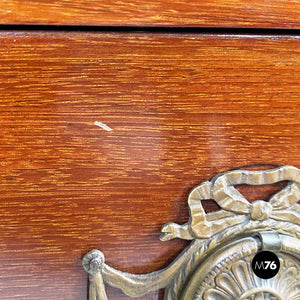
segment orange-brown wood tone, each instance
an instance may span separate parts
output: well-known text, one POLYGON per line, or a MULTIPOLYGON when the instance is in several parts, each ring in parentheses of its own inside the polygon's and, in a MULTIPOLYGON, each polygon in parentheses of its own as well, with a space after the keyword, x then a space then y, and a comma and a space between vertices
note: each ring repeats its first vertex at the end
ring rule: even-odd
MULTIPOLYGON (((81 266, 81 257, 94 247, 102 250, 109 265, 128 272, 141 273, 157 270, 168 265, 188 243, 178 240, 159 242, 160 227, 167 222, 185 223, 188 219, 187 196, 192 187, 223 171, 248 164, 300 165, 300 90, 299 85, 300 63, 300 42, 297 36, 243 36, 180 34, 30 32, 2 32, 0 36, 0 129, 0 227, 1 299, 67 299, 78 300, 87 299, 88 278, 81 266), (113 130, 109 131, 94 124, 101 121, 113 130)), ((120 291, 108 287, 108 295, 111 300, 125 298, 120 291)), ((162 294, 153 293, 139 299, 162 299, 162 294)), ((208 211, 214 209, 213 205, 206 207, 208 211)))
POLYGON ((143 1, 131 0, 122 0, 118 1, 104 0, 60 0, 56 1, 38 0, 29 1, 21 0, 8 0, 4 1, 0 1, 0 20, 1 24, 47 24, 70 25, 90 25, 113 26, 184 26, 207 27, 263 28, 300 28, 300 0, 289 1, 283 0, 254 0, 250 1, 234 0, 197 0, 189 1, 175 0, 171 1, 159 0, 147 0, 143 1))

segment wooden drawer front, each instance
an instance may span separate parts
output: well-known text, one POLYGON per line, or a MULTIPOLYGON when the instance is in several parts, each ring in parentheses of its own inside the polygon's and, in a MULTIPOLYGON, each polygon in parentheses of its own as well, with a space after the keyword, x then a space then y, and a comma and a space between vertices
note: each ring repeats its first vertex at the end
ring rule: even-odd
POLYGON ((71 25, 90 25, 113 26, 168 26, 207 27, 260 28, 300 28, 300 0, 291 1, 277 0, 268 1, 264 0, 255 0, 249 1, 235 0, 231 1, 225 0, 212 0, 208 1, 202 0, 185 1, 177 0, 170 1, 160 0, 150 0, 140 1, 130 0, 126 1, 94 0, 62 0, 54 1, 36 0, 32 1, 18 0, 0 1, 0 20, 1 24, 48 24, 71 25))
MULTIPOLYGON (((139 273, 154 271, 167 265, 186 246, 185 242, 175 240, 163 243, 158 238, 161 225, 171 221, 183 224, 188 218, 186 199, 191 188, 218 173, 242 165, 267 163, 300 167, 300 91, 299 87, 300 59, 299 36, 236 36, 187 34, 99 33, 11 32, 0 34, 1 87, 0 116, 1 136, 0 159, 0 208, 1 212, 0 251, 1 276, 0 281, 1 299, 87 299, 87 275, 81 265, 81 257, 90 249, 99 248, 104 252, 108 263, 118 269, 139 273)), ((121 292, 108 288, 109 299, 122 299, 121 292)), ((155 293, 142 299, 161 299, 155 293)))

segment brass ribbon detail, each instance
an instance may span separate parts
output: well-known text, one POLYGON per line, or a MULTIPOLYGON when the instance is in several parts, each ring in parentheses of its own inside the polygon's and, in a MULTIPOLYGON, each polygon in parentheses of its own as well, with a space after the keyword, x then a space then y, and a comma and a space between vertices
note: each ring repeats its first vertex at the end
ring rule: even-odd
POLYGON ((189 196, 188 203, 190 211, 190 219, 188 223, 183 225, 179 225, 174 223, 166 224, 162 229, 163 234, 161 240, 168 240, 177 237, 188 239, 203 238, 207 238, 229 227, 243 222, 248 220, 263 221, 271 219, 288 222, 300 225, 300 207, 297 203, 300 198, 300 170, 291 166, 283 166, 271 170, 257 171, 237 170, 231 171, 218 175, 211 180, 203 183, 193 189, 189 196), (256 185, 271 184, 285 180, 289 181, 286 187, 271 197, 268 202, 261 200, 250 203, 243 196, 234 186, 240 184, 256 185), (201 201, 213 198, 223 210, 206 214, 202 206, 201 201))

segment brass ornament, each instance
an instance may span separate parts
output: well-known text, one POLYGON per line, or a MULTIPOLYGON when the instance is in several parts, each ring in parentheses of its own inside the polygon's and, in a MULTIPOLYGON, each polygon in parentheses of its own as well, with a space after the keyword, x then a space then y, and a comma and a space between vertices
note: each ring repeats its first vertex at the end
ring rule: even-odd
POLYGON ((190 220, 185 224, 181 225, 174 223, 165 224, 162 228, 161 240, 166 241, 175 238, 192 240, 191 244, 183 252, 171 265, 162 270, 142 275, 130 274, 113 269, 105 263, 103 253, 98 250, 92 250, 83 257, 83 267, 89 273, 90 283, 89 300, 106 300, 105 284, 119 288, 127 295, 131 297, 137 297, 159 289, 165 289, 164 300, 196 300, 241 299, 245 300, 260 299, 291 299, 300 299, 300 276, 298 271, 300 267, 300 206, 297 202, 300 198, 300 170, 291 166, 283 166, 275 169, 260 171, 234 170, 220 174, 194 188, 189 195, 188 202, 190 213, 190 220), (281 262, 280 272, 273 278, 266 281, 255 276, 251 269, 250 261, 257 252, 263 248, 277 253, 281 262), (276 183, 276 182, 288 180, 287 186, 270 198, 268 202, 260 200, 250 203, 233 186, 240 184, 259 185, 276 183), (208 199, 214 199, 221 209, 219 211, 206 214, 200 202, 208 199), (293 277, 293 286, 287 282, 293 277))

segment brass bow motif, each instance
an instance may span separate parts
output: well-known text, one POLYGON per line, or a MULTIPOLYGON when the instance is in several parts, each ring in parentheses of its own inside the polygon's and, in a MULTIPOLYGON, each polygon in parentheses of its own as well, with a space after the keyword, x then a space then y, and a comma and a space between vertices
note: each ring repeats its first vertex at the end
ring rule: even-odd
POLYGON ((163 232, 160 239, 164 241, 175 238, 188 239, 199 239, 208 238, 217 233, 231 226, 252 220, 263 221, 270 219, 292 223, 300 225, 300 205, 297 203, 300 198, 300 170, 291 166, 282 166, 271 170, 258 171, 236 170, 217 175, 211 181, 207 181, 201 184, 192 190, 189 196, 188 201, 190 216, 189 222, 183 225, 179 225, 175 223, 169 223, 164 225, 161 231, 163 232), (285 180, 289 181, 286 187, 271 197, 268 202, 261 200, 249 203, 239 191, 234 186, 240 184, 256 185, 271 184, 285 180), (214 199, 221 209, 216 212, 206 214, 200 202, 208 199, 214 199))
MULTIPOLYGON (((187 280, 194 270, 205 262, 207 253, 212 253, 220 246, 235 241, 243 236, 247 238, 241 240, 240 244, 232 243, 233 247, 239 247, 238 255, 244 251, 253 253, 257 251, 259 242, 253 236, 260 236, 261 242, 267 246, 268 242, 264 237, 271 233, 275 233, 281 248, 289 253, 295 251, 300 254, 300 206, 297 202, 300 198, 300 170, 291 166, 284 166, 269 170, 258 171, 234 170, 220 174, 194 188, 189 195, 188 202, 190 213, 189 221, 183 225, 172 223, 165 224, 162 229, 161 241, 165 241, 175 238, 193 240, 189 247, 172 263, 165 269, 142 275, 131 274, 114 269, 105 263, 104 254, 98 250, 92 250, 83 257, 83 267, 89 274, 90 281, 89 300, 107 300, 105 284, 120 288, 126 294, 133 297, 140 296, 161 288, 165 289, 165 300, 177 300, 196 299, 190 290, 185 294, 181 295, 187 280), (258 200, 252 203, 248 202, 245 198, 234 186, 240 184, 259 185, 276 183, 282 181, 288 181, 287 186, 275 194, 267 201, 258 200), (221 209, 218 211, 206 214, 201 203, 208 199, 214 199, 221 209), (254 247, 250 252, 250 244, 254 247)), ((225 260, 234 256, 232 252, 225 252, 225 260)), ((255 297, 256 285, 251 295, 255 297)), ((257 285, 265 291, 262 284, 257 285)), ((201 267, 199 272, 203 275, 201 267)), ((218 271, 220 266, 216 265, 218 271)), ((209 287, 213 294, 213 289, 209 287)), ((218 299, 213 297, 208 299, 218 299)))

